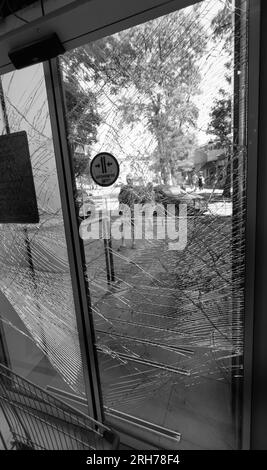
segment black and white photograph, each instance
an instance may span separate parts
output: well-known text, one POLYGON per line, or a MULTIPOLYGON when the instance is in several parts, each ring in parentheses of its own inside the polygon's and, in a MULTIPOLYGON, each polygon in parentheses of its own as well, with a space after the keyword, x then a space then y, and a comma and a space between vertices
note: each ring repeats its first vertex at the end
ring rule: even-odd
POLYGON ((0 0, 0 462, 3 469, 16 462, 47 466, 60 457, 57 465, 121 467, 127 465, 187 465, 194 455, 198 466, 206 458, 214 467, 221 458, 225 465, 249 463, 254 450, 267 451, 267 28, 267 2, 262 0, 0 0))

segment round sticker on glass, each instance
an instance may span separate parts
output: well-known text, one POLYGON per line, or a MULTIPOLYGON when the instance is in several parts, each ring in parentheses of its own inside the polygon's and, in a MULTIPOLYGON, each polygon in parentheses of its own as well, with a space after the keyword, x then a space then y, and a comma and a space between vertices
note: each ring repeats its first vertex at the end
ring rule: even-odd
POLYGON ((91 176, 95 183, 101 186, 109 186, 113 184, 117 179, 119 175, 119 164, 116 158, 112 154, 105 152, 103 152, 96 155, 93 159, 90 166, 90 172, 91 176))

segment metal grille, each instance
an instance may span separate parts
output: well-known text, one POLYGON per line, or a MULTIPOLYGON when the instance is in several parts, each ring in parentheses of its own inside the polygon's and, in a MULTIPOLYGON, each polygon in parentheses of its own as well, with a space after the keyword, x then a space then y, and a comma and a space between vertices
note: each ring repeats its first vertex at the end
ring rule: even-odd
MULTIPOLYGON (((6 438, 2 429, 1 435, 5 442, 5 447, 17 450, 23 449, 42 450, 81 450, 114 449, 118 447, 119 437, 109 428, 68 405, 36 385, 16 374, 6 367, 0 364, 0 408, 12 438, 6 438)), ((1 428, 5 426, 1 424, 1 428)))

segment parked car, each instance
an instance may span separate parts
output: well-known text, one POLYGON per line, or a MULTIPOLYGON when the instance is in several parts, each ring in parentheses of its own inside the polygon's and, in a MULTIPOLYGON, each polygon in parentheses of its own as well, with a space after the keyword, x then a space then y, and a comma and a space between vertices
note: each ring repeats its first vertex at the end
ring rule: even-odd
POLYGON ((187 204, 187 215, 196 215, 203 214, 207 209, 207 205, 206 201, 203 197, 198 194, 194 193, 189 194, 182 190, 178 187, 166 185, 159 185, 154 187, 155 198, 155 202, 161 203, 166 209, 168 204, 174 204, 176 211, 175 210, 176 215, 179 215, 179 204, 187 204))

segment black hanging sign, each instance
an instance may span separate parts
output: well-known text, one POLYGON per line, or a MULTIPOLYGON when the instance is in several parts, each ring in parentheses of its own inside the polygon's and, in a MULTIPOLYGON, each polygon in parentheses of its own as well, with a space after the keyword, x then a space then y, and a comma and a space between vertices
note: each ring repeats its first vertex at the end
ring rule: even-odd
POLYGON ((26 131, 22 131, 0 136, 0 223, 13 223, 30 224, 39 222, 39 217, 33 176, 28 143, 26 131))

